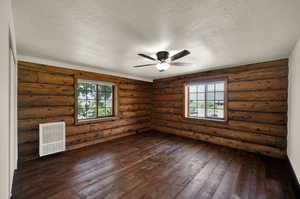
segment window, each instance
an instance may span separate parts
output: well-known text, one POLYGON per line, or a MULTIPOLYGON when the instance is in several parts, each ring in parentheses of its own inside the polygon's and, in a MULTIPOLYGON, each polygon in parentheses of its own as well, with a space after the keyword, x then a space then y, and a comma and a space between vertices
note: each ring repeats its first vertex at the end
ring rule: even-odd
POLYGON ((108 82, 101 82, 85 80, 78 79, 77 82, 76 96, 77 100, 77 107, 76 111, 77 121, 83 121, 94 120, 100 118, 104 118, 111 117, 115 116, 115 84, 108 82))
POLYGON ((191 83, 186 86, 186 117, 191 118, 207 119, 218 120, 227 120, 226 99, 226 86, 227 84, 225 80, 217 80, 215 81, 195 82, 191 83))

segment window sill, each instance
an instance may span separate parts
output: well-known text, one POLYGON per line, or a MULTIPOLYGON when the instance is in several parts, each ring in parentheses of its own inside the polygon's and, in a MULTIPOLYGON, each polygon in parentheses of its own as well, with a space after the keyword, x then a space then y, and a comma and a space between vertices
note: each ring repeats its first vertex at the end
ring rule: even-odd
POLYGON ((190 117, 183 117, 188 120, 199 121, 210 121, 214 122, 227 123, 227 120, 225 119, 220 119, 208 118, 204 118, 190 117))
POLYGON ((120 119, 121 118, 117 116, 113 116, 111 117, 98 118, 94 119, 82 120, 78 121, 77 119, 76 124, 76 125, 87 124, 96 123, 108 121, 112 121, 120 119))

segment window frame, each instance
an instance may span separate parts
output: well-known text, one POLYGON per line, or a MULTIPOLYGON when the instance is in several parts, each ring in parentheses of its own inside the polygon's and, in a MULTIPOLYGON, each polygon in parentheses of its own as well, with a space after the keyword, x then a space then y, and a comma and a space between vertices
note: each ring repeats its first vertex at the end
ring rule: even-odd
POLYGON ((116 83, 112 82, 96 80, 84 78, 75 78, 74 85, 75 93, 74 91, 75 105, 75 109, 74 114, 75 124, 77 125, 81 124, 96 123, 102 121, 107 121, 119 119, 118 112, 119 103, 118 102, 118 86, 116 83), (96 90, 97 88, 96 95, 96 104, 97 102, 96 109, 96 118, 80 119, 78 117, 78 85, 79 81, 84 81, 92 83, 97 84, 96 90), (112 85, 112 115, 108 116, 104 116, 98 117, 98 85, 101 85, 101 81, 105 86, 105 83, 108 84, 112 85))
MULTIPOLYGON (((184 118, 194 120, 212 121, 223 122, 227 122, 228 120, 228 78, 224 77, 222 78, 217 78, 203 79, 193 80, 188 82, 184 84, 184 118), (219 81, 223 81, 224 83, 224 116, 223 118, 207 117, 195 117, 189 116, 189 93, 188 89, 191 84, 205 84, 217 82, 219 81)), ((205 91, 205 104, 206 102, 206 97, 207 91, 205 91)), ((205 111, 206 113, 207 109, 205 106, 205 111)))

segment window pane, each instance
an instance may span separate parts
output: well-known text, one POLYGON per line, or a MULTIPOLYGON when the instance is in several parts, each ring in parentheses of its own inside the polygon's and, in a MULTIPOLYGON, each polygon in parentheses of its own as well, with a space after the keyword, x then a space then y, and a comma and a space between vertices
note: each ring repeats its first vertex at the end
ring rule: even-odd
POLYGON ((215 100, 224 100, 224 92, 216 92, 216 96, 215 100))
POLYGON ((104 92, 104 87, 100 85, 98 85, 98 90, 99 94, 100 92, 104 92))
POLYGON ((106 100, 105 99, 105 95, 106 96, 105 92, 99 92, 98 95, 98 99, 102 101, 106 100))
POLYGON ((214 109, 207 109, 207 116, 210 117, 215 117, 214 109))
POLYGON ((190 93, 190 94, 189 98, 190 96, 190 100, 197 100, 197 96, 196 93, 190 93))
POLYGON ((79 98, 78 103, 78 109, 84 109, 86 105, 86 100, 80 100, 79 98))
POLYGON ((86 107, 87 118, 96 118, 96 109, 97 111, 96 106, 96 101, 94 100, 87 100, 86 107))
POLYGON ((215 117, 220 118, 224 118, 224 111, 222 110, 215 110, 215 117))
POLYGON ((197 111, 196 107, 192 106, 190 106, 189 109, 189 116, 193 117, 197 117, 197 111))
POLYGON ((77 86, 78 91, 81 91, 86 90, 86 83, 78 83, 77 86))
POLYGON ((112 92, 112 86, 103 86, 104 92, 112 92))
POLYGON ((86 109, 84 108, 80 108, 82 109, 78 109, 78 119, 86 119, 86 109))
POLYGON ((105 92, 104 95, 106 100, 112 100, 112 93, 110 92, 105 92))
POLYGON ((197 101, 190 100, 189 103, 189 112, 190 116, 196 116, 197 114, 196 110, 197 112, 197 101))
POLYGON ((83 82, 85 83, 78 83, 77 86, 77 94, 78 92, 77 105, 78 119, 88 119, 113 115, 113 86, 101 85, 97 85, 97 83, 83 82), (98 102, 97 104, 97 100, 98 98, 98 102), (97 117, 97 113, 98 111, 98 115, 97 117))
POLYGON ((205 100, 205 93, 204 92, 202 93, 198 93, 198 97, 197 95, 198 98, 196 99, 201 100, 205 100))
POLYGON ((201 117, 205 117, 205 109, 198 109, 197 113, 198 111, 198 115, 196 116, 201 117))
POLYGON ((86 97, 86 92, 85 91, 81 92, 82 91, 78 92, 78 99, 86 99, 87 95, 86 97))
POLYGON ((100 100, 98 103, 99 108, 105 108, 105 103, 106 105, 105 100, 100 100))
POLYGON ((216 101, 215 104, 215 109, 224 110, 224 101, 216 101))
POLYGON ((104 106, 108 107, 112 107, 112 102, 113 101, 110 100, 106 101, 106 105, 104 106))
POLYGON ((219 82, 217 83, 216 84, 216 91, 224 91, 224 82, 219 82))
POLYGON ((96 101, 97 100, 87 100, 86 103, 86 108, 89 109, 96 109, 96 104, 97 106, 96 101))
POLYGON ((96 108, 95 110, 89 109, 87 112, 87 118, 96 118, 96 108))
POLYGON ((214 101, 207 101, 206 104, 206 108, 209 109, 214 109, 214 101))
POLYGON ((189 105, 191 107, 192 107, 196 108, 197 106, 197 101, 190 100, 189 105))
POLYGON ((197 101, 198 105, 197 108, 201 109, 205 109, 205 101, 197 101))
POLYGON ((79 83, 77 87, 77 91, 78 99, 86 99, 86 83, 79 83))
POLYGON ((87 90, 87 99, 96 99, 96 91, 91 90, 87 90))
POLYGON ((88 91, 92 92, 96 92, 96 89, 97 85, 92 83, 86 83, 86 87, 88 91))
POLYGON ((106 108, 106 116, 111 116, 112 114, 112 108, 106 108))
POLYGON ((215 81, 217 82, 213 82, 201 83, 197 85, 193 85, 189 86, 189 104, 188 109, 190 118, 191 117, 196 117, 203 118, 207 117, 212 118, 224 118, 224 106, 225 96, 224 89, 225 83, 222 81, 215 81))
POLYGON ((105 115, 106 111, 105 108, 99 108, 98 110, 98 114, 100 117, 107 116, 105 115))
POLYGON ((214 92, 207 92, 206 96, 208 101, 210 100, 214 100, 215 94, 214 92))
POLYGON ((214 84, 210 84, 212 83, 208 84, 207 85, 207 91, 209 92, 211 92, 209 91, 214 92, 214 84))
POLYGON ((198 85, 197 90, 197 92, 205 92, 205 84, 200 84, 202 85, 198 85))
POLYGON ((189 92, 197 92, 197 86, 189 86, 189 92))

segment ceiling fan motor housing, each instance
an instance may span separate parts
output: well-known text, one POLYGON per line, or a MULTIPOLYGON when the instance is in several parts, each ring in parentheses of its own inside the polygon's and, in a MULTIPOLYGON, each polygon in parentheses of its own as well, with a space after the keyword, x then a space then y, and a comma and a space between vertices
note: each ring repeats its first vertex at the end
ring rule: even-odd
POLYGON ((168 59, 169 57, 169 52, 165 51, 161 51, 157 52, 156 56, 157 54, 157 59, 162 62, 168 59))

